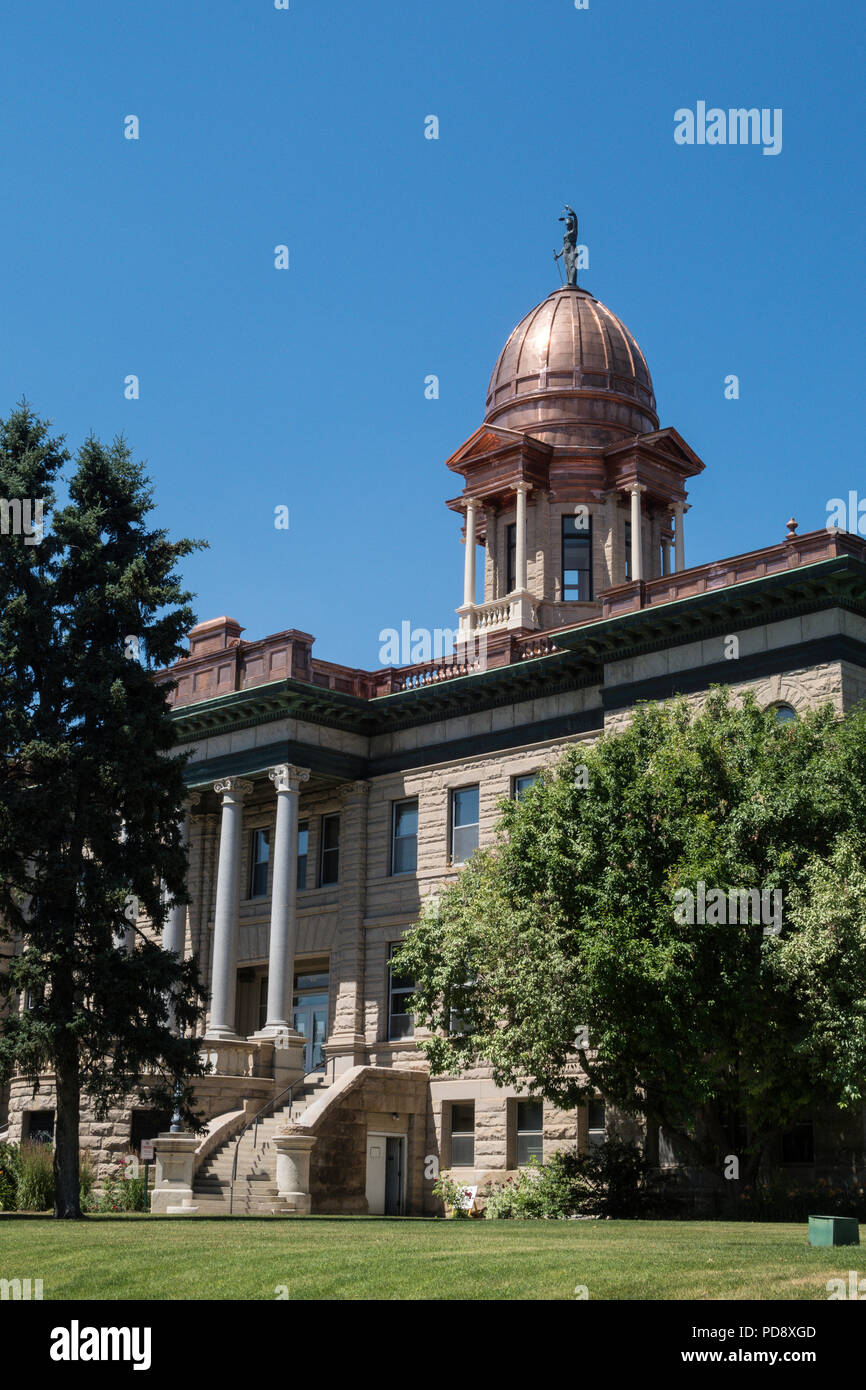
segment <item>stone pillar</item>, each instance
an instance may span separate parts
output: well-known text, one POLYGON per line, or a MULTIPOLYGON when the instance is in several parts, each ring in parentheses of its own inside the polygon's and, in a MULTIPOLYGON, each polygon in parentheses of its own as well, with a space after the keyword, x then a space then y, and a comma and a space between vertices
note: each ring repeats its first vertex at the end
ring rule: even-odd
POLYGON ((316 1140, 316 1136, 294 1124, 288 1124, 284 1131, 275 1134, 272 1142, 276 1151, 276 1177, 279 1200, 288 1208, 299 1215, 307 1215, 311 1212, 310 1174, 311 1152, 316 1140))
MULTIPOLYGON (((135 928, 138 917, 139 905, 137 897, 131 894, 125 899, 124 916, 126 925, 115 933, 114 938, 116 947, 130 952, 134 949, 136 936, 135 928)), ((126 825, 121 821, 120 832, 120 840, 121 844, 125 843, 127 838, 126 825)))
POLYGON ((683 524, 684 514, 688 507, 685 503, 675 503, 672 508, 675 518, 675 532, 674 536, 675 550, 675 573, 685 569, 684 550, 684 537, 683 524))
POLYGON ((517 592, 521 593, 527 590, 527 497, 529 490, 529 485, 524 482, 518 482, 516 489, 515 575, 515 587, 517 592))
POLYGON ((236 778, 227 778, 214 784, 214 790, 222 796, 222 805, 215 920, 210 1022, 206 1037, 216 1040, 237 1038, 234 1025, 240 884, 240 869, 243 817, 243 800, 253 789, 253 783, 236 778))
POLYGON ((267 1015, 264 1032, 267 1037, 291 1029, 294 964, 297 946, 297 927, 296 904, 299 797, 301 783, 309 780, 310 770, 285 764, 270 769, 269 775, 277 794, 276 824, 273 851, 274 862, 270 928, 267 1015))
POLYGON ((464 574, 464 595, 463 602, 464 606, 475 603, 476 570, 476 515, 478 503, 476 498, 468 498, 466 505, 465 539, 464 574))
MULTIPOLYGON (((174 953, 183 958, 185 953, 187 908, 187 904, 173 903, 169 906, 162 930, 162 946, 164 950, 174 953)), ((200 801, 199 793, 193 793, 186 798, 183 818, 181 822, 181 844, 188 851, 190 836, 190 824, 193 807, 200 801)))
POLYGON ((338 923, 331 966, 336 985, 335 1009, 324 1051, 329 1064, 334 1059, 334 1075, 366 1061, 364 1005, 365 989, 365 944, 367 805, 370 782, 360 781, 348 784, 341 791, 344 808, 341 817, 341 838, 339 884, 338 923))
POLYGON ((646 489, 643 485, 636 483, 629 486, 628 490, 631 495, 631 582, 637 582, 643 579, 643 565, 642 520, 640 494, 646 489))
MULTIPOLYGON (((211 978, 212 956, 212 934, 209 926, 215 902, 216 866, 219 832, 219 817, 216 811, 199 809, 191 816, 189 890, 192 901, 188 909, 188 917, 191 953, 198 957, 200 977, 205 982, 211 978)), ((203 1036, 206 1032, 206 1019, 201 1019, 195 1029, 196 1036, 203 1036)))
POLYGON ((193 1135, 164 1133, 158 1136, 155 1142, 156 1172, 150 1207, 152 1213, 184 1214, 193 1210, 194 1159, 200 1140, 193 1135))

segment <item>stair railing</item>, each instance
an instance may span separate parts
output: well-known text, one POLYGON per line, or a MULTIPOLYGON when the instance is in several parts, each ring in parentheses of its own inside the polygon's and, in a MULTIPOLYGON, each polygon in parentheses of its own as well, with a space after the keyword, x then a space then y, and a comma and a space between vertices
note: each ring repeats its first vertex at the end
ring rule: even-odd
MULTIPOLYGON (((233 1215, 233 1195, 237 1172, 239 1149, 240 1144, 245 1134, 252 1125, 254 1130, 253 1139, 254 1151, 257 1145, 257 1133, 259 1120, 265 1117, 284 1097, 288 1096, 288 1106, 291 1111, 295 1089, 303 1088, 310 1077, 319 1074, 318 1070, 306 1075, 279 1093, 269 1101, 251 1119, 247 1120, 239 1132, 235 1144, 230 1182, 229 1207, 229 1215, 233 1215)), ((331 1058, 332 1063, 337 1059, 331 1058)), ((327 1072, 325 1068, 325 1074, 327 1080, 327 1072)), ((335 1070, 332 1082, 335 1076, 335 1070)))
POLYGON ((256 1145, 258 1123, 279 1101, 288 1096, 289 1108, 293 1103, 293 1093, 299 1083, 295 1082, 273 1098, 258 1112, 251 1119, 247 1120, 239 1132, 235 1144, 230 1182, 229 1207, 229 1215, 233 1214, 233 1195, 236 1178, 240 1143, 250 1127, 254 1126, 254 1149, 256 1145))

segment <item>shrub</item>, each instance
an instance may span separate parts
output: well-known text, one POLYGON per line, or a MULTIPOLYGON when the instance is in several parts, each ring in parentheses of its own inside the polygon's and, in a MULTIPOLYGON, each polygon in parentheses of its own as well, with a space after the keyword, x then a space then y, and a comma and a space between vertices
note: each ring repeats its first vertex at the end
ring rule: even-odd
POLYGON ((443 1201, 447 1208, 451 1209, 451 1216, 457 1219, 469 1219, 470 1213, 467 1203, 468 1191, 466 1187, 455 1182, 447 1171, 442 1171, 433 1186, 433 1193, 443 1201))
POLYGON ((89 1209, 103 1213, 147 1210, 147 1195, 144 1176, 133 1176, 129 1166, 129 1160, 123 1158, 118 1161, 117 1170, 104 1180, 98 1197, 92 1194, 89 1201, 89 1209))
POLYGON ((22 1144, 20 1150, 20 1175, 17 1188, 16 1209, 20 1211, 45 1211, 51 1209, 54 1203, 53 1151, 50 1143, 30 1141, 22 1144))
POLYGON ((3 1141, 0 1145, 0 1211, 15 1211, 17 1206, 17 1194, 20 1177, 21 1165, 19 1146, 3 1141))
POLYGON ((86 1210, 90 1207, 95 1176, 92 1160, 89 1152, 82 1149, 79 1153, 79 1183, 80 1199, 82 1210, 86 1210))
POLYGON ((610 1139, 603 1145, 582 1153, 572 1150, 557 1151, 544 1165, 534 1161, 503 1184, 492 1186, 486 1194, 485 1215, 491 1219, 564 1219, 577 1216, 636 1217, 646 1213, 650 1198, 648 1182, 649 1168, 642 1152, 636 1144, 610 1139))

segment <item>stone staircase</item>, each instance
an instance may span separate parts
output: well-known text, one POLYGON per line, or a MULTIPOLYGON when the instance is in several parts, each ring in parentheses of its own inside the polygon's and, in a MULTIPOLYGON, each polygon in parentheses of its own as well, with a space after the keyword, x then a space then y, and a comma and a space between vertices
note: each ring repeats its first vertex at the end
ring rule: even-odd
MULTIPOLYGON (((257 1134, 252 1125, 244 1131, 239 1146, 232 1215, 242 1215, 276 1213, 280 1210, 276 1177, 276 1151, 272 1142, 274 1134, 288 1119, 298 1120, 314 1101, 318 1100, 331 1084, 320 1072, 307 1077, 295 1090, 291 1107, 282 1107, 258 1122, 257 1134)), ((198 1215, 228 1215, 232 1168, 237 1140, 237 1136, 228 1140, 205 1160, 194 1179, 193 1202, 198 1215)))

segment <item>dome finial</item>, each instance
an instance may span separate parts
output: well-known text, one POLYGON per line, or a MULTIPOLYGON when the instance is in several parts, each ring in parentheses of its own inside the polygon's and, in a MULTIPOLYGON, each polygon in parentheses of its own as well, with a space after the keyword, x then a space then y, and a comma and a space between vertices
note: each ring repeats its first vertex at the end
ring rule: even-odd
POLYGON ((555 261, 564 260, 566 271, 566 283, 570 286, 577 287, 578 256, 577 244, 578 230, 578 221, 576 213, 569 205, 565 205, 564 214, 558 219, 566 224, 562 252, 554 252, 555 261))

